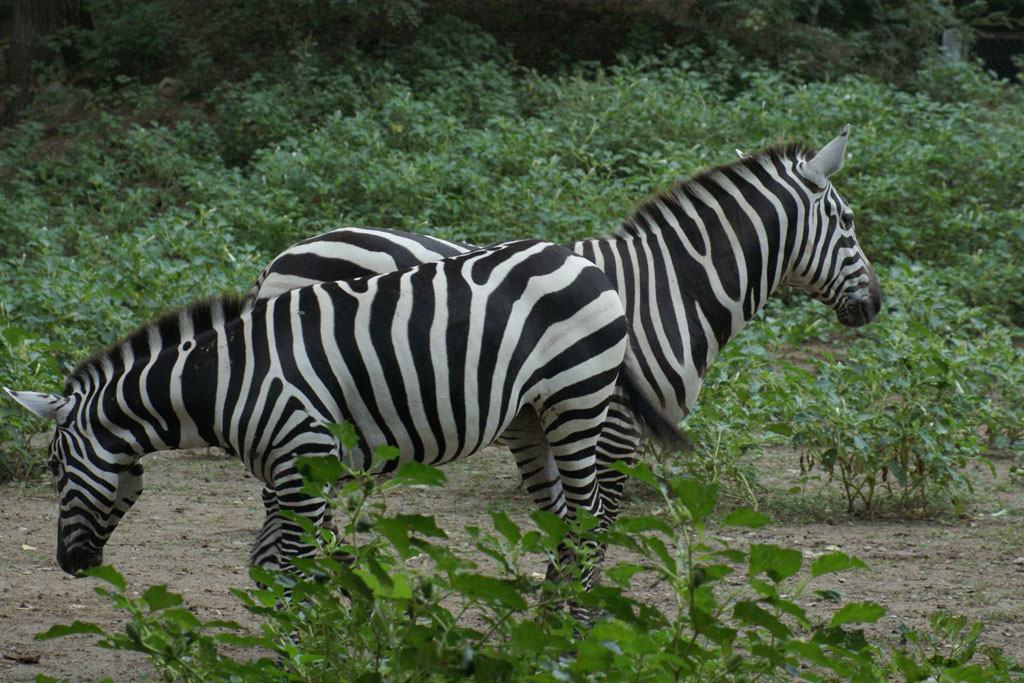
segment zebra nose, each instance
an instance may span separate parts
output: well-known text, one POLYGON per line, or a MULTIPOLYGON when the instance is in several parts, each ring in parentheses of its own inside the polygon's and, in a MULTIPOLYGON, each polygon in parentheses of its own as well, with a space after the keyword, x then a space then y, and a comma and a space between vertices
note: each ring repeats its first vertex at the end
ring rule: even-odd
POLYGON ((63 571, 74 576, 81 576, 80 571, 102 565, 103 549, 96 549, 79 547, 68 550, 62 543, 58 543, 57 556, 58 564, 63 571))
POLYGON ((866 296, 862 295, 845 301, 837 309, 837 317, 840 323, 848 327, 859 327, 873 321, 881 310, 882 302, 881 291, 876 282, 872 282, 869 286, 866 296))

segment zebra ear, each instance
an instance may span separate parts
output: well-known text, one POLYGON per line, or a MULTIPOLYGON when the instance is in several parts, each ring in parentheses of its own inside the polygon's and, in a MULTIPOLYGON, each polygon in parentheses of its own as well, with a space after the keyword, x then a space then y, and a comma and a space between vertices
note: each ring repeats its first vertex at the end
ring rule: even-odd
POLYGON ((63 416, 64 410, 68 405, 70 399, 36 392, 15 391, 2 387, 10 396, 29 411, 42 418, 53 421, 59 421, 63 416))
POLYGON ((851 126, 847 124, 836 138, 831 141, 812 158, 803 164, 802 173, 810 180, 820 187, 825 187, 828 178, 840 170, 843 165, 845 151, 851 126))

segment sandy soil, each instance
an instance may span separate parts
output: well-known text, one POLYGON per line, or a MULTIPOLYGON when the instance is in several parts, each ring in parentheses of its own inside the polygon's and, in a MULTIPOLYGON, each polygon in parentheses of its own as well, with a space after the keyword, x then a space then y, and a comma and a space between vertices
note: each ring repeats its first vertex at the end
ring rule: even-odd
MULTIPOLYGON (((806 564, 812 556, 836 549, 859 556, 873 569, 819 578, 812 587, 840 590, 846 600, 871 600, 884 605, 889 614, 869 630, 878 641, 894 643, 901 623, 920 629, 927 625, 927 616, 939 608, 986 622, 983 640, 1024 662, 1024 487, 978 470, 980 485, 966 518, 863 520, 845 515, 835 498, 808 490, 797 496, 785 493, 793 459, 778 455, 759 464, 770 484, 764 506, 784 521, 752 532, 729 530, 739 547, 749 542, 774 543, 803 550, 806 564)), ((151 585, 163 584, 183 596, 200 619, 227 618, 251 625, 256 624, 228 589, 249 587, 246 565, 249 546, 263 517, 256 484, 236 462, 212 452, 158 453, 146 457, 147 490, 109 541, 104 559, 124 574, 134 595, 151 585)), ((81 619, 95 622, 110 630, 119 630, 123 616, 94 591, 97 580, 68 578, 54 562, 56 502, 49 485, 0 487, 0 546, 6 551, 0 563, 0 681, 33 680, 38 673, 74 681, 97 681, 108 675, 116 681, 145 681, 156 673, 142 655, 98 649, 90 635, 35 642, 32 637, 54 625, 81 619)), ((489 509, 503 509, 524 520, 530 503, 516 488, 517 477, 507 453, 486 453, 447 467, 448 485, 439 491, 402 491, 390 505, 434 514, 460 548, 466 541, 456 533, 468 523, 490 527, 489 509)), ((639 588, 637 593, 647 601, 668 601, 659 589, 639 588)), ((804 605, 824 615, 829 609, 808 590, 804 605)), ((626 511, 637 512, 651 504, 635 499, 626 511)))

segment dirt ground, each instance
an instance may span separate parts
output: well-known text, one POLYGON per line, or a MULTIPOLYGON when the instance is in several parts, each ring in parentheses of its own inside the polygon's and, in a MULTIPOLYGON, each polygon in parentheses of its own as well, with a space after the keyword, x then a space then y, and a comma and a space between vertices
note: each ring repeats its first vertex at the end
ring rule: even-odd
MULTIPOLYGON (((926 628, 928 615, 939 609, 986 622, 983 642, 1000 647, 1017 660, 1024 661, 1024 486, 1007 482, 1004 462, 996 479, 979 467, 974 473, 980 481, 965 517, 865 520, 847 516, 836 496, 814 490, 814 482, 798 494, 787 492, 795 475, 792 456, 774 455, 758 463, 768 485, 762 509, 783 521, 755 531, 727 529, 738 547, 750 542, 774 543, 803 550, 806 564, 815 556, 838 549, 862 558, 872 569, 820 577, 811 587, 838 590, 846 601, 872 600, 885 606, 888 614, 868 631, 876 642, 895 643, 900 623, 918 629, 926 628)), ((199 619, 225 618, 256 625, 228 589, 249 587, 246 564, 250 544, 263 518, 258 486, 233 459, 203 451, 146 456, 147 489, 108 542, 104 560, 123 573, 133 594, 160 583, 181 594, 199 619)), ((76 636, 36 642, 32 637, 55 624, 68 624, 77 619, 96 622, 109 630, 119 630, 123 615, 112 609, 108 600, 94 592, 95 579, 74 579, 62 573, 55 563, 56 501, 49 485, 0 487, 0 634, 0 681, 33 680, 38 673, 74 681, 98 681, 107 675, 116 681, 145 681, 156 673, 142 655, 95 648, 93 636, 76 636)), ((462 546, 458 532, 469 523, 490 528, 489 509, 504 509, 517 520, 525 520, 530 508, 507 453, 490 451, 447 467, 448 484, 441 490, 403 490, 389 502, 395 509, 414 509, 437 516, 438 524, 453 536, 452 543, 462 546)), ((801 602, 814 613, 826 614, 829 609, 809 589, 801 602)), ((639 597, 654 602, 669 600, 658 588, 637 590, 639 597)), ((634 513, 651 504, 637 499, 626 510, 634 513)), ((539 556, 530 570, 543 571, 539 556)))

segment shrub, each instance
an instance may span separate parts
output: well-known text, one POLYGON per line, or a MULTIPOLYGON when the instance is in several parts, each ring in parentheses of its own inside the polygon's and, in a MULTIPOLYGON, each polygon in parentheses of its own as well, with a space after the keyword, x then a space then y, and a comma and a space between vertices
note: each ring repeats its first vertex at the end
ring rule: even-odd
MULTIPOLYGON (((125 580, 110 566, 85 572, 108 585, 95 588, 127 615, 123 633, 110 633, 87 621, 51 627, 40 639, 76 634, 99 634, 101 647, 144 652, 165 680, 451 680, 473 678, 488 680, 749 680, 753 677, 880 681, 899 674, 919 681, 930 674, 950 680, 1011 681, 1024 670, 996 649, 978 645, 982 626, 942 614, 933 616, 931 633, 901 628, 901 646, 888 652, 868 642, 859 624, 876 622, 885 609, 867 602, 846 603, 823 622, 810 618, 798 603, 814 579, 826 574, 866 567, 857 559, 837 551, 817 557, 807 568, 799 551, 765 543, 739 548, 711 529, 718 488, 689 477, 663 479, 643 466, 622 469, 660 498, 660 513, 623 517, 606 533, 594 535, 594 519, 568 525, 549 513, 530 515, 538 528, 525 531, 504 513, 492 513, 493 529, 468 528, 474 550, 491 561, 486 568, 451 551, 433 516, 389 514, 385 494, 405 485, 437 486, 445 479, 439 470, 414 463, 400 466, 395 477, 385 482, 358 472, 331 500, 340 534, 308 528, 308 539, 319 546, 318 556, 295 561, 293 570, 271 573, 253 567, 251 575, 267 587, 233 592, 261 623, 258 635, 228 621, 201 622, 188 609, 181 596, 155 585, 134 598, 125 593, 125 580), (522 566, 527 557, 554 560, 569 531, 578 537, 606 542, 627 558, 607 567, 604 585, 584 594, 577 577, 554 584, 531 577, 522 566), (644 604, 629 595, 630 586, 663 582, 672 597, 668 605, 644 604), (577 622, 563 606, 566 599, 585 606, 600 617, 587 623, 577 622), (254 655, 245 661, 224 654, 224 645, 246 648, 254 655), (974 653, 987 655, 988 664, 975 664, 974 653)), ((343 470, 336 459, 304 459, 308 490, 318 493, 343 470)), ((752 510, 735 509, 720 524, 725 527, 761 528, 768 520, 752 510)), ((835 591, 815 591, 819 597, 836 601, 835 591)), ((395 457, 393 450, 381 449, 377 457, 395 457)))
MULTIPOLYGON (((167 123, 154 89, 135 82, 118 90, 100 89, 84 99, 88 117, 51 126, 27 122, 3 135, 11 153, 0 158, 2 233, 4 323, 20 330, 0 352, 1 381, 58 387, 66 364, 172 306, 224 289, 245 289, 261 265, 284 246, 317 232, 350 223, 423 231, 479 244, 525 236, 561 241, 607 233, 646 195, 680 178, 735 157, 731 150, 795 139, 820 141, 849 121, 855 124, 847 165, 837 184, 853 204, 864 249, 881 268, 904 257, 929 267, 966 306, 981 306, 991 324, 1019 324, 1024 310, 1020 197, 1023 172, 1021 89, 994 81, 973 65, 927 62, 910 91, 858 75, 814 82, 723 54, 713 62, 691 48, 633 52, 608 67, 579 66, 549 77, 519 69, 503 46, 478 28, 448 18, 426 23, 417 38, 382 53, 335 53, 310 41, 289 42, 277 60, 261 61, 259 74, 223 84, 196 106, 182 108, 167 123), (950 82, 960 95, 944 97, 950 82)), ((695 469, 737 484, 730 492, 753 488, 752 474, 741 456, 779 438, 806 401, 800 376, 771 358, 800 342, 798 331, 833 342, 826 314, 780 299, 765 312, 776 320, 752 323, 714 365, 691 425, 708 449, 695 469), (776 424, 776 432, 739 427, 776 424)), ((1013 367, 1014 356, 995 354, 996 341, 948 346, 943 329, 917 326, 900 334, 922 336, 922 355, 943 347, 962 368, 988 375, 960 385, 987 409, 993 448, 1016 444, 1012 378, 1000 384, 999 367, 1013 367)), ((23 444, 32 426, 7 402, 0 402, 5 441, 23 444)), ((885 298, 896 311, 911 288, 885 298)), ((1012 341, 1015 327, 986 327, 1012 341)), ((813 373, 814 353, 798 364, 813 373)))
MULTIPOLYGON (((89 622, 53 627, 41 639, 85 632, 101 635, 102 646, 145 652, 164 677, 265 677, 269 680, 403 680, 422 678, 425 671, 439 681, 471 676, 488 680, 569 679, 706 680, 709 675, 727 680, 817 669, 845 677, 874 669, 874 654, 854 624, 878 620, 885 610, 869 603, 852 603, 836 611, 828 624, 814 624, 797 602, 810 580, 827 573, 865 567, 858 559, 836 552, 816 558, 804 579, 794 579, 803 566, 800 551, 753 543, 748 549, 735 548, 709 531, 709 518, 716 505, 716 487, 692 479, 658 480, 643 466, 628 472, 653 487, 664 506, 664 514, 622 518, 609 533, 593 537, 593 520, 580 520, 572 532, 630 551, 636 559, 608 567, 606 585, 584 594, 577 579, 554 584, 533 579, 520 567, 526 555, 539 553, 553 560, 570 527, 551 514, 533 513, 538 529, 525 531, 503 513, 492 513, 493 530, 469 529, 475 551, 494 560, 489 571, 438 542, 446 536, 431 516, 388 514, 382 494, 402 485, 439 485, 444 475, 425 465, 400 465, 395 478, 382 482, 357 472, 332 500, 341 535, 307 529, 322 551, 314 558, 295 560, 295 570, 272 574, 255 568, 251 575, 268 587, 235 593, 262 622, 261 635, 243 635, 237 623, 198 621, 166 587, 152 587, 136 599, 124 594, 124 580, 109 566, 86 572, 114 587, 96 589, 129 615, 124 634, 108 634, 89 622), (643 577, 668 584, 675 600, 667 609, 638 602, 625 591, 643 577), (217 646, 228 643, 271 652, 277 657, 238 662, 221 653, 217 646), (590 625, 577 622, 560 606, 567 598, 606 615, 590 625), (351 554, 349 563, 334 559, 339 550, 351 554)), ((337 460, 306 460, 309 490, 318 492, 341 471, 337 460)), ((768 520, 755 512, 736 510, 723 521, 726 526, 759 527, 768 520)))
POLYGON ((840 357, 825 357, 813 381, 805 390, 804 409, 794 416, 794 443, 841 483, 849 508, 872 509, 882 496, 891 498, 898 508, 930 506, 942 495, 954 495, 971 483, 961 472, 968 462, 983 457, 986 446, 978 439, 986 425, 990 444, 1010 445, 1019 439, 1017 400, 1000 398, 1019 377, 1014 369, 1004 375, 999 368, 1019 362, 1020 353, 1008 345, 1006 335, 985 321, 986 311, 962 307, 939 278, 918 266, 903 262, 883 273, 883 286, 891 304, 885 319, 865 330, 859 339, 844 346, 840 357))
POLYGON ((89 75, 101 84, 114 85, 120 76, 150 82, 164 74, 168 68, 181 54, 178 48, 181 42, 182 27, 168 3, 161 0, 148 0, 144 2, 127 2, 123 0, 89 0, 87 4, 96 29, 74 29, 69 36, 82 61, 82 66, 89 75))

